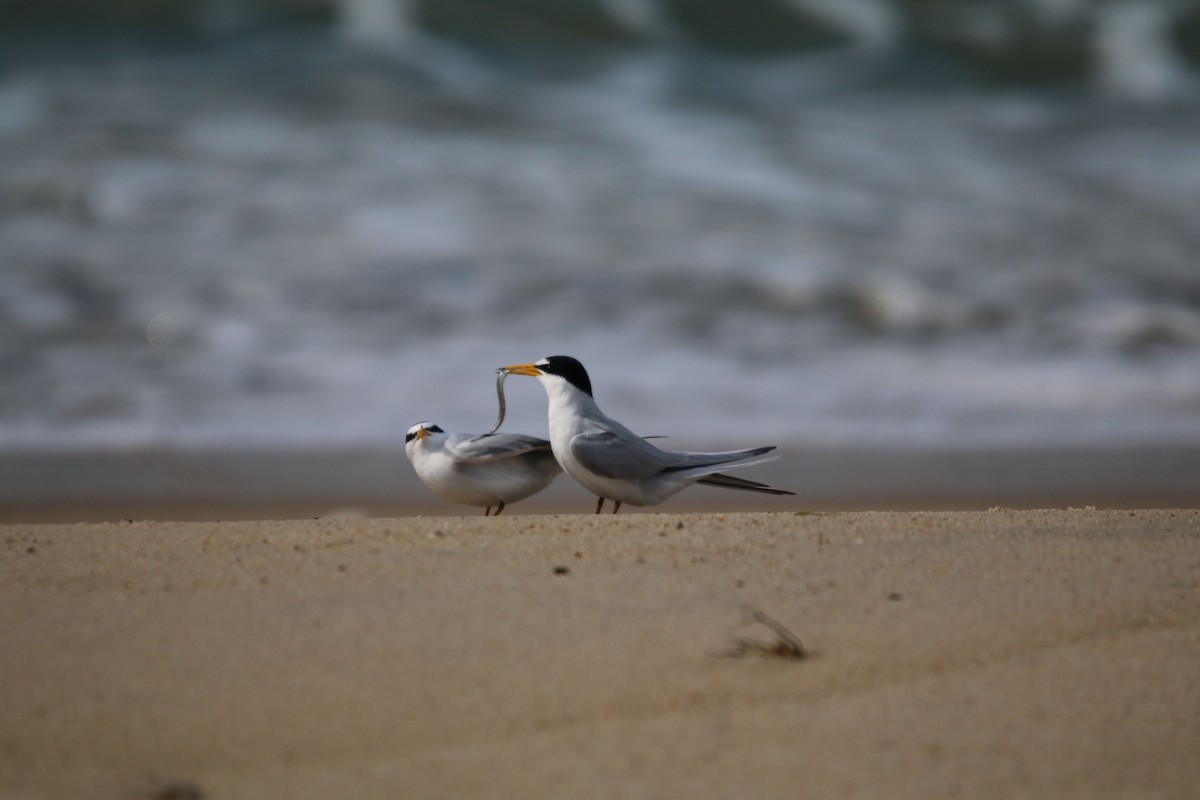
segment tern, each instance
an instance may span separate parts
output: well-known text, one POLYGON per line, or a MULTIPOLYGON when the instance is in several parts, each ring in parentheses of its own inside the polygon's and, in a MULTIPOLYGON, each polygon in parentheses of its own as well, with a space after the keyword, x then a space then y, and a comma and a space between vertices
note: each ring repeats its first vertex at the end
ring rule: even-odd
POLYGON ((493 506, 497 507, 494 516, 500 514, 508 504, 522 500, 546 488, 561 472, 547 440, 521 434, 448 434, 436 424, 421 421, 410 428, 405 437, 406 453, 418 476, 435 494, 449 501, 467 505, 485 507, 485 516, 489 515, 493 506))
POLYGON ((510 374, 537 377, 549 398, 549 434, 553 454, 564 471, 598 497, 596 513, 600 513, 606 499, 614 501, 613 514, 617 513, 623 503, 638 506, 655 505, 694 483, 780 495, 795 494, 760 483, 722 474, 721 468, 748 466, 761 461, 733 464, 774 450, 773 445, 737 451, 706 453, 665 451, 654 446, 602 412, 595 401, 589 376, 581 363, 571 356, 549 356, 533 363, 511 365, 500 369, 510 374))

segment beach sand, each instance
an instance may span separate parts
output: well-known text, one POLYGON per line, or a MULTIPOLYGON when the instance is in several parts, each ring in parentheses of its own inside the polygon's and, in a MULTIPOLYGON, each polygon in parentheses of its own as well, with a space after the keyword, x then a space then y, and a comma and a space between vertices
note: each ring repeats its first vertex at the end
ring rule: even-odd
POLYGON ((330 798, 464 797, 687 798, 767 797, 1188 798, 1200 780, 1200 511, 993 511, 929 513, 534 515, 228 522, 0 526, 0 798, 330 798), (779 635, 746 615, 757 609, 787 627, 805 648, 802 660, 769 652, 779 635))

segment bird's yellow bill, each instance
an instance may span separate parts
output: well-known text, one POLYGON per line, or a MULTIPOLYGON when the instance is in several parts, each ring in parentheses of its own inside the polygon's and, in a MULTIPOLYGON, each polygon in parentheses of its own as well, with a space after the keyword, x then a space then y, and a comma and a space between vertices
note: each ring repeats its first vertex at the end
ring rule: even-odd
POLYGON ((418 441, 419 441, 431 435, 427 428, 422 427, 418 429, 416 436, 418 441))
POLYGON ((533 363, 525 364, 512 365, 501 368, 508 374, 520 375, 537 377, 543 374, 541 370, 533 363))

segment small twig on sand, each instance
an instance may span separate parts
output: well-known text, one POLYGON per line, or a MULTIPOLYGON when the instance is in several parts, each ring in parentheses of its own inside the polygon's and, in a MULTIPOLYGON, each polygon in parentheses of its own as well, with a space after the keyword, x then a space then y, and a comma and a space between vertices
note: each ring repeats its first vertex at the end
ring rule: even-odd
POLYGON ((795 660, 802 660, 808 657, 809 653, 796 635, 779 621, 757 609, 752 609, 743 619, 743 625, 762 624, 769 628, 776 636, 775 642, 767 642, 746 638, 736 639, 728 650, 721 652, 725 657, 738 658, 754 655, 795 660))

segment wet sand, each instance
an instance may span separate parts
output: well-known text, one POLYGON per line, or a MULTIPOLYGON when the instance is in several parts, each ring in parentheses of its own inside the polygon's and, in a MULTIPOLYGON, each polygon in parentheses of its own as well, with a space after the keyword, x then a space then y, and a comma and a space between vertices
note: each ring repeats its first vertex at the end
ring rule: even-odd
POLYGON ((535 515, 234 522, 0 525, 0 798, 783 797, 1190 797, 1200 775, 1200 511, 994 511, 927 513, 535 515), (793 633, 807 653, 801 660, 770 653, 778 634, 745 616, 762 610, 793 633))
MULTIPOLYGON (((341 515, 381 517, 471 514, 471 510, 439 500, 418 481, 400 443, 391 448, 287 449, 246 451, 145 448, 61 452, 43 451, 0 453, 0 523, 146 520, 281 519, 341 515)), ((622 513, 892 510, 1082 507, 1157 508, 1200 508, 1200 448, 1185 443, 1177 446, 923 448, 781 446, 779 459, 734 473, 796 492, 795 497, 776 497, 704 487, 690 489, 645 512, 627 506, 622 513)), ((563 476, 547 490, 511 508, 514 514, 585 513, 594 508, 595 498, 563 476)))

